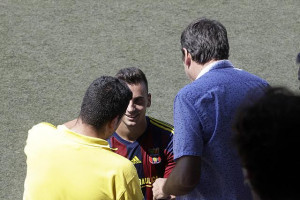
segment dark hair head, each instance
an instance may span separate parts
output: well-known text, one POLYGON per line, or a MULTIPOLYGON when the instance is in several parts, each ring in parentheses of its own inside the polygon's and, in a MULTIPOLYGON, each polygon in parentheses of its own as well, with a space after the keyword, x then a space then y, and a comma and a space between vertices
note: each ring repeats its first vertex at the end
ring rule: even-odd
MULTIPOLYGON (((217 60, 228 59, 229 55, 229 45, 228 41, 226 28, 219 22, 214 20, 210 20, 205 18, 200 18, 188 25, 188 27, 182 32, 181 37, 181 44, 182 52, 184 48, 191 54, 192 60, 200 64, 204 64, 214 59, 217 60)), ((184 57, 184 51, 183 53, 183 59, 184 57)))
MULTIPOLYGON (((296 61, 297 64, 300 65, 300 52, 297 56, 296 61)), ((298 74, 298 79, 300 82, 300 67, 299 65, 298 74)))
POLYGON ((109 122, 118 116, 121 118, 125 112, 130 100, 132 97, 132 92, 124 82, 116 78, 108 76, 101 76, 101 77, 93 81, 91 85, 88 88, 84 96, 83 101, 81 106, 80 117, 84 124, 85 123, 91 125, 97 129, 100 129, 105 123, 109 122))
POLYGON ((300 162, 298 145, 300 141, 298 138, 300 131, 300 97, 283 88, 271 88, 265 92, 264 96, 255 103, 247 107, 241 109, 237 116, 234 128, 237 133, 235 136, 235 142, 242 160, 243 165, 247 170, 249 174, 249 179, 254 191, 264 200, 300 199, 300 192, 297 183, 300 178, 300 162))
POLYGON ((300 54, 299 52, 296 58, 296 63, 299 64, 300 64, 300 54))
POLYGON ((142 70, 139 69, 135 67, 131 67, 129 68, 124 68, 120 70, 119 71, 116 75, 117 78, 122 80, 126 82, 128 84, 136 84, 144 82, 146 87, 147 93, 148 91, 148 83, 145 75, 142 70))

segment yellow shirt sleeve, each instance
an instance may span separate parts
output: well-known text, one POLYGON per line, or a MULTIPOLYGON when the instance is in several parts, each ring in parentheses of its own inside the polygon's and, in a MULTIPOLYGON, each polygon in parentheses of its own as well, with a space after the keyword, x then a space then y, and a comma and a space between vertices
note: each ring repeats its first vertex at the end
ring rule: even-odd
POLYGON ((139 181, 137 173, 135 172, 136 175, 133 178, 127 185, 125 192, 122 195, 120 199, 121 200, 142 200, 144 198, 141 190, 139 181))

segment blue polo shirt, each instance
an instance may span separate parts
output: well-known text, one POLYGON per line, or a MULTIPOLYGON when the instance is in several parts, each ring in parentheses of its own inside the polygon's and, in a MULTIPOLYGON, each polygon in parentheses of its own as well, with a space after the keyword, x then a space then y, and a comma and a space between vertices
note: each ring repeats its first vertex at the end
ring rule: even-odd
POLYGON ((201 176, 200 181, 196 188, 190 193, 186 195, 176 197, 176 199, 187 199, 192 200, 196 199, 205 200, 248 200, 252 199, 250 189, 244 185, 243 180, 242 168, 240 162, 236 149, 232 146, 232 123, 237 109, 244 101, 249 94, 254 98, 262 95, 264 90, 269 85, 266 81, 254 75, 242 70, 235 68, 228 60, 216 61, 207 73, 202 75, 197 79, 180 90, 177 95, 174 102, 174 128, 175 130, 173 147, 175 160, 183 156, 197 156, 201 157, 201 176))

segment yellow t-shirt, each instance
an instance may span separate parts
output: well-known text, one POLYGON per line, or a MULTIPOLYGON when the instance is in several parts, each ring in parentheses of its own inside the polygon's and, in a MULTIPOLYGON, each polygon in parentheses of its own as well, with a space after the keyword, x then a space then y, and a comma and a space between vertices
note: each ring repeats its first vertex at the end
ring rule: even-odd
POLYGON ((25 181, 25 188, 23 198, 25 200, 55 200, 59 199, 70 200, 107 200, 112 199, 121 200, 144 199, 140 188, 138 176, 135 168, 131 162, 125 158, 111 151, 107 142, 101 139, 82 135, 71 131, 62 125, 57 127, 48 123, 40 123, 32 128, 29 132, 26 146, 25 147, 25 153, 27 157, 27 175, 25 181))

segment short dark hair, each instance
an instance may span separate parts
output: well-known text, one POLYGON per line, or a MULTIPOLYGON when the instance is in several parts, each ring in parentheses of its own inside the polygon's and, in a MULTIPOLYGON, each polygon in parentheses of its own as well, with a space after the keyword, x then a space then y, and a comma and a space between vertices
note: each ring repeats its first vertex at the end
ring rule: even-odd
POLYGON ((147 93, 148 91, 148 82, 146 77, 142 70, 138 69, 140 68, 132 67, 128 67, 130 68, 124 68, 118 71, 118 73, 116 75, 117 78, 124 81, 129 84, 136 84, 144 82, 146 87, 147 93))
MULTIPOLYGON (((300 65, 300 54, 299 52, 296 58, 296 62, 298 65, 300 65)), ((298 73, 298 79, 300 82, 300 66, 299 66, 298 73)))
POLYGON ((114 77, 106 76, 102 76, 92 82, 85 93, 81 107, 80 116, 81 120, 85 123, 91 125, 97 129, 99 129, 106 123, 112 120, 117 116, 122 117, 125 112, 128 105, 132 97, 132 92, 124 82, 114 77))
POLYGON ((296 63, 299 64, 300 64, 300 54, 299 52, 296 58, 296 63))
POLYGON ((228 59, 229 55, 229 45, 228 41, 226 28, 219 22, 215 20, 212 20, 204 18, 201 18, 196 20, 187 26, 181 35, 181 47, 184 59, 184 54, 183 47, 192 55, 192 60, 200 64, 204 64, 214 59, 217 60, 228 59))
POLYGON ((300 192, 297 183, 300 178, 300 166, 299 149, 300 117, 300 96, 295 95, 289 90, 282 88, 269 88, 264 95, 258 101, 253 104, 243 108, 239 112, 234 127, 236 133, 234 139, 236 145, 243 164, 249 174, 249 180, 254 191, 264 200, 300 199, 300 192))

